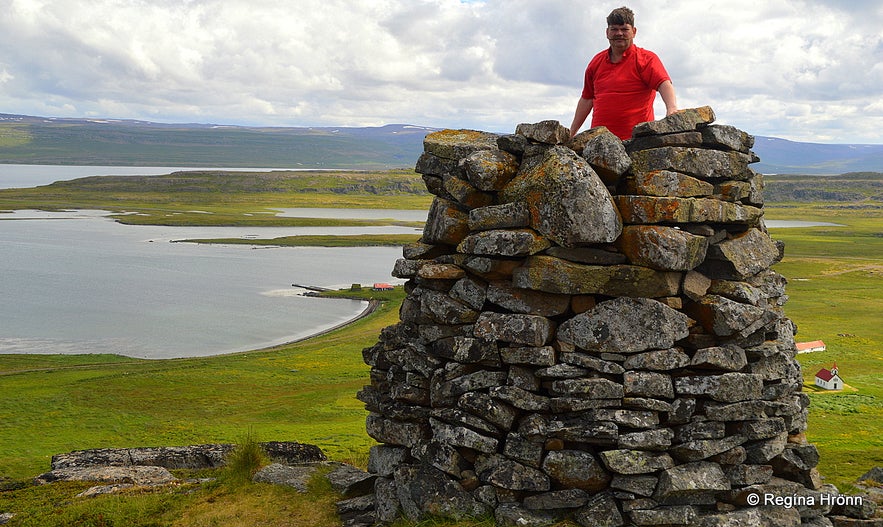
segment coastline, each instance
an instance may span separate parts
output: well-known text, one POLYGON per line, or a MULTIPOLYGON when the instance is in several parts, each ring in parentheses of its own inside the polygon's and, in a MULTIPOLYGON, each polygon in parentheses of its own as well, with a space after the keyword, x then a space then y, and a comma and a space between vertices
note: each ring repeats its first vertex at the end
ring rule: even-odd
POLYGON ((330 327, 312 334, 266 348, 252 351, 263 351, 289 345, 298 343, 324 335, 352 324, 372 314, 381 304, 381 300, 370 299, 365 309, 352 318, 330 327))

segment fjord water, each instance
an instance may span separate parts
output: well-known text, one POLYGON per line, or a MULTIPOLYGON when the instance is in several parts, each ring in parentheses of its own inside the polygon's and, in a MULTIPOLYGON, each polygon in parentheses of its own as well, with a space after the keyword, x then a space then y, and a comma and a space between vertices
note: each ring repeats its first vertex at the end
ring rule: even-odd
MULTIPOLYGON (((255 248, 244 245, 219 246, 169 242, 181 238, 249 235, 267 237, 289 234, 314 234, 321 229, 273 228, 272 234, 261 229, 185 228, 121 225, 88 210, 58 215, 25 210, 0 221, 0 296, 0 353, 111 353, 144 358, 192 357, 255 349, 303 337, 353 318, 365 308, 364 301, 306 298, 292 284, 343 287, 350 284, 386 281, 401 248, 255 248)), ((346 234, 365 229, 337 229, 320 232, 346 234)))

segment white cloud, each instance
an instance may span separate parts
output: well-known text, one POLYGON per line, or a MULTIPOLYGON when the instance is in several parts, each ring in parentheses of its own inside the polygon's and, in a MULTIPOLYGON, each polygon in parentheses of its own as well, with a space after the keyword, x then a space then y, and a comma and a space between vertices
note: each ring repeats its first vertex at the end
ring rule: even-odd
MULTIPOLYGON (((263 0, 9 0, 0 21, 0 112, 60 116, 97 116, 175 121, 280 125, 378 125, 393 122, 511 132, 517 123, 555 118, 569 125, 587 60, 606 46, 603 20, 611 7, 568 0, 364 0, 302 0, 294 4, 263 0)), ((720 120, 755 134, 810 141, 883 143, 883 119, 879 101, 883 92, 883 6, 876 0, 748 0, 736 3, 719 0, 683 0, 678 3, 634 0, 638 45, 658 52, 675 81, 681 107, 712 105, 720 120)))

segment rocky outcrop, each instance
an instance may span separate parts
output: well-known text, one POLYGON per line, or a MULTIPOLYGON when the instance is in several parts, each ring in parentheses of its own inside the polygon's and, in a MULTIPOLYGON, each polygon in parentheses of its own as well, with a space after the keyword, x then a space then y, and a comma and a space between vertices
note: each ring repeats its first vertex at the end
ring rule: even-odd
POLYGON ((634 139, 623 143, 602 127, 568 138, 567 130, 555 121, 521 125, 513 136, 452 129, 429 134, 417 167, 434 199, 421 242, 406 247, 392 274, 408 280, 398 323, 383 330, 377 343, 363 352, 372 380, 357 396, 368 408, 367 433, 381 444, 370 449, 369 470, 375 475, 376 521, 389 522, 402 515, 415 522, 431 516, 455 518, 493 514, 499 525, 550 525, 566 517, 584 526, 665 525, 829 525, 830 507, 759 507, 749 496, 778 495, 817 497, 837 490, 820 482, 817 450, 805 440, 808 398, 801 393, 802 376, 795 357, 794 326, 785 315, 785 278, 769 268, 783 257, 783 245, 770 238, 763 222, 763 178, 751 169, 753 137, 735 128, 713 124, 714 112, 706 106, 636 127, 634 139))

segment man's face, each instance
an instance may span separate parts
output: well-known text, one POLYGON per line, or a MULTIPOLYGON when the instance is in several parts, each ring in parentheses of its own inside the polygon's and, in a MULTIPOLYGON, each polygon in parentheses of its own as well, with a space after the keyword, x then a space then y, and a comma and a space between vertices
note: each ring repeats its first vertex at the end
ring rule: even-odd
POLYGON ((606 32, 606 36, 610 43, 611 47, 623 50, 627 48, 631 45, 636 34, 636 28, 629 24, 623 24, 619 25, 608 25, 606 32))

